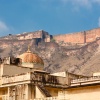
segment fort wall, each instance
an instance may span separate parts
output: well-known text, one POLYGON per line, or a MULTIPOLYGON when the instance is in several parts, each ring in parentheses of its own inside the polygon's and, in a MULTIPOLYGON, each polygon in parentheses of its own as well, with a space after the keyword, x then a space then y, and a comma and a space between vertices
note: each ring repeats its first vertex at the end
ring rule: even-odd
POLYGON ((26 33, 28 32, 21 33, 23 34, 11 35, 11 34, 7 36, 3 37, 0 38, 1 41, 6 40, 12 41, 13 39, 14 41, 17 40, 15 41, 20 40, 22 41, 23 40, 27 40, 34 39, 34 41, 41 39, 41 40, 46 42, 50 42, 51 38, 51 35, 47 34, 49 33, 42 30, 38 30, 40 31, 30 32, 26 33))
POLYGON ((17 38, 19 40, 24 40, 36 38, 42 38, 43 37, 43 33, 45 32, 41 31, 35 31, 37 32, 32 32, 24 34, 18 35, 17 38))
POLYGON ((82 44, 95 41, 96 39, 100 37, 100 28, 95 29, 91 30, 80 32, 68 34, 58 35, 53 36, 53 37, 57 43, 61 42, 62 41, 66 43, 77 43, 82 44))
POLYGON ((77 33, 70 34, 58 35, 53 37, 56 41, 57 42, 61 42, 62 41, 70 43, 84 43, 84 32, 79 32, 77 33))
POLYGON ((3 40, 1 41, 6 40, 12 40, 10 41, 15 40, 13 41, 18 40, 22 40, 20 41, 25 40, 34 39, 35 42, 37 38, 38 39, 42 39, 41 40, 46 42, 50 42, 53 37, 53 41, 54 40, 58 43, 62 42, 67 43, 79 44, 83 44, 95 41, 95 40, 100 38, 100 28, 95 28, 97 29, 94 29, 86 31, 79 32, 67 34, 56 35, 52 37, 52 35, 49 35, 48 32, 46 32, 42 30, 37 31, 33 32, 31 32, 15 35, 11 35, 3 37, 0 38, 0 40, 3 40))

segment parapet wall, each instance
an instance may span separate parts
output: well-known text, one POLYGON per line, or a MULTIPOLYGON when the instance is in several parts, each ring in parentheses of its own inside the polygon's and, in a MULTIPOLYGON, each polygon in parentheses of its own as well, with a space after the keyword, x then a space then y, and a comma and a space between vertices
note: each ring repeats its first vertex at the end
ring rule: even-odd
POLYGON ((57 43, 64 41, 62 42, 69 43, 77 43, 82 44, 95 41, 96 39, 100 37, 100 28, 96 28, 98 29, 95 29, 87 31, 79 32, 70 34, 58 35, 52 37, 54 38, 56 42, 59 42, 57 43))

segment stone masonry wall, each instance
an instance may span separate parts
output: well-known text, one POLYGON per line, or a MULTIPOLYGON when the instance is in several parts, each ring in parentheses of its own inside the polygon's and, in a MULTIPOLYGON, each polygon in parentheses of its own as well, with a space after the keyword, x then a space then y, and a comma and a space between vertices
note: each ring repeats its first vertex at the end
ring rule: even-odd
POLYGON ((53 37, 57 43, 61 42, 62 41, 66 43, 77 43, 82 44, 94 41, 98 38, 100 37, 100 28, 96 28, 98 29, 95 29, 87 31, 80 32, 69 34, 59 35, 53 36, 53 37))
POLYGON ((25 32, 21 34, 13 35, 9 35, 4 37, 0 37, 0 40, 27 40, 32 39, 37 40, 35 39, 40 39, 46 42, 50 42, 51 36, 51 35, 47 34, 49 33, 44 31, 44 30, 38 30, 40 31, 30 32, 25 32))
POLYGON ((37 31, 35 32, 31 32, 27 34, 23 34, 16 37, 18 37, 18 40, 25 40, 35 38, 42 38, 42 31, 37 31))
POLYGON ((53 37, 56 41, 57 42, 62 42, 60 41, 71 43, 84 43, 84 32, 79 33, 81 32, 78 33, 70 34, 58 35, 53 37))
POLYGON ((99 37, 100 37, 100 28, 96 29, 95 29, 88 31, 86 31, 86 42, 91 42, 95 40, 99 37))

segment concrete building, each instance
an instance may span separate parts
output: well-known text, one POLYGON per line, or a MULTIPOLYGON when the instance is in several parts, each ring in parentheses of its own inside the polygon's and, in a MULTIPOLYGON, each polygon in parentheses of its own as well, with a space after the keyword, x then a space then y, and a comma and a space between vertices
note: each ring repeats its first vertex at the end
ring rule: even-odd
POLYGON ((44 63, 42 59, 36 54, 32 53, 28 48, 28 51, 19 56, 20 57, 14 58, 15 57, 10 58, 0 59, 0 100, 100 100, 100 95, 99 97, 100 91, 100 78, 99 73, 94 73, 94 75, 92 76, 87 76, 77 75, 70 73, 66 72, 62 72, 51 74, 47 72, 43 71, 44 63))

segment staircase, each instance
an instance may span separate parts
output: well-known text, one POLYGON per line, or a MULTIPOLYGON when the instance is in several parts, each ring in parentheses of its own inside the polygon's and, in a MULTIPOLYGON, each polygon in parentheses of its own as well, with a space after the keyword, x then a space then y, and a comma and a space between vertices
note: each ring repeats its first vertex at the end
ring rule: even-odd
POLYGON ((51 95, 48 90, 47 91, 45 87, 41 85, 37 85, 37 87, 38 87, 40 91, 42 91, 43 94, 47 97, 51 97, 51 95))

